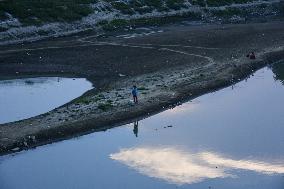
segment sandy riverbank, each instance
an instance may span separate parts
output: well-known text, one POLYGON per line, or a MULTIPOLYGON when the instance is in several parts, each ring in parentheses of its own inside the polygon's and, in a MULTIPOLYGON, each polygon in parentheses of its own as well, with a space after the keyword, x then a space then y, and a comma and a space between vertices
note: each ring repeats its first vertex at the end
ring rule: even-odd
POLYGON ((0 79, 22 77, 45 76, 49 75, 86 77, 94 83, 96 90, 91 90, 81 97, 65 105, 45 114, 22 121, 0 125, 0 150, 2 154, 32 147, 95 131, 102 130, 154 114, 167 108, 171 108, 185 100, 191 99, 202 94, 227 86, 244 78, 261 67, 284 58, 284 22, 279 22, 232 25, 200 25, 196 26, 184 25, 177 25, 135 30, 130 33, 111 33, 98 36, 94 33, 86 33, 74 36, 18 45, 4 46, 0 47, 0 79), (130 101, 130 88, 135 83, 140 89, 139 104, 134 106, 130 101), (257 60, 249 60, 244 56, 251 51, 257 52, 257 60))

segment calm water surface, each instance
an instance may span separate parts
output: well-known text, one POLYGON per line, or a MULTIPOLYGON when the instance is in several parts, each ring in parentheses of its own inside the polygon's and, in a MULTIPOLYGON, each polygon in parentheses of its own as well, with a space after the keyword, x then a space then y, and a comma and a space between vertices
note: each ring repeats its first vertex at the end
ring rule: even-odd
POLYGON ((95 133, 73 139, 36 148, 36 149, 0 157, 0 189, 65 189, 122 188, 144 188, 151 189, 183 188, 206 189, 210 188, 233 189, 284 189, 284 114, 283 107, 284 87, 282 83, 284 64, 273 67, 274 74, 268 67, 256 72, 254 76, 231 87, 226 88, 217 92, 204 95, 190 102, 137 122, 103 132, 95 133))
POLYGON ((47 77, 42 77, 40 78, 32 78, 22 79, 8 80, 0 81, 0 124, 19 120, 24 119, 35 116, 40 114, 45 113, 70 101, 80 96, 85 92, 92 88, 92 84, 84 78, 69 78, 47 77))

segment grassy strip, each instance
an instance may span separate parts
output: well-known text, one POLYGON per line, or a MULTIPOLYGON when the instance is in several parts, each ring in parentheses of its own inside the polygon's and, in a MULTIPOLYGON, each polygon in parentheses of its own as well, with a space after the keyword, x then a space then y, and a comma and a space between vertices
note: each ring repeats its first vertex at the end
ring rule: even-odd
POLYGON ((242 10, 238 8, 226 8, 228 9, 220 10, 214 10, 210 11, 212 15, 219 17, 224 17, 222 18, 230 17, 234 15, 245 16, 248 14, 245 10, 242 10))
POLYGON ((207 0, 208 7, 209 6, 218 6, 216 7, 221 6, 230 5, 235 3, 236 4, 242 4, 254 1, 252 0, 207 0))
POLYGON ((255 11, 251 11, 253 10, 249 8, 239 8, 229 7, 225 9, 221 10, 210 10, 211 15, 222 18, 229 18, 233 16, 239 16, 245 18, 251 18, 259 16, 257 17, 273 16, 273 12, 269 12, 266 10, 273 10, 278 13, 279 13, 279 16, 284 16, 284 2, 276 5, 272 5, 262 4, 258 5, 253 8, 255 11))
POLYGON ((123 14, 127 14, 131 15, 135 13, 133 9, 127 4, 123 2, 117 1, 113 2, 111 2, 111 4, 113 8, 118 10, 123 14))
POLYGON ((164 17, 144 18, 127 20, 125 19, 116 19, 109 22, 105 21, 102 21, 97 24, 102 27, 104 30, 108 31, 112 31, 118 29, 120 29, 131 26, 132 27, 151 26, 157 26, 169 23, 172 23, 183 20, 186 18, 188 19, 189 18, 193 20, 196 20, 201 18, 201 14, 199 13, 185 13, 187 14, 171 16, 164 17))
POLYGON ((131 0, 127 3, 119 1, 113 0, 105 0, 110 3, 114 9, 118 10, 122 13, 131 15, 138 11, 139 14, 143 14, 151 12, 154 10, 163 11, 169 11, 170 9, 177 10, 181 9, 181 8, 185 7, 184 2, 185 4, 185 0, 131 0))
POLYGON ((97 0, 42 0, 7 0, 5 1, 0 1, 0 19, 4 19, 6 17, 4 13, 8 13, 19 19, 22 23, 27 24, 39 24, 49 22, 54 22, 58 21, 65 22, 77 20, 92 13, 93 10, 90 6, 91 3, 96 3, 97 0))
MULTIPOLYGON (((91 3, 95 3, 102 0, 60 0, 62 1, 54 0, 6 0, 2 1, 0 0, 0 20, 6 19, 8 13, 19 19, 24 25, 41 25, 45 23, 58 22, 68 22, 81 19, 94 11, 90 6, 91 3)), ((112 8, 118 10, 123 14, 131 15, 136 12, 143 14, 156 10, 160 11, 179 10, 182 8, 186 8, 185 4, 186 0, 129 0, 128 2, 124 2, 115 0, 103 0, 111 4, 113 8, 106 7, 110 12, 112 8)), ((186 19, 196 20, 201 18, 201 13, 189 13, 182 15, 170 16, 151 18, 145 18, 128 20, 124 19, 116 19, 110 22, 102 21, 97 24, 107 31, 110 31, 130 26, 134 27, 139 26, 156 26, 183 20, 186 19)), ((217 6, 230 5, 234 3, 246 3, 254 0, 188 0, 190 3, 204 7, 207 5, 210 6, 217 6)), ((248 16, 248 11, 234 8, 228 8, 224 10, 216 10, 210 11, 211 15, 219 17, 227 18, 234 15, 248 16)), ((280 14, 284 15, 284 10, 283 6, 275 7, 275 9, 280 11, 280 14)), ((0 32, 6 30, 6 28, 0 28, 0 32)))
POLYGON ((210 7, 216 7, 228 5, 237 4, 242 4, 254 1, 252 0, 192 0, 192 4, 202 6, 200 7, 205 7, 206 5, 206 4, 210 7))
POLYGON ((180 10, 182 8, 186 8, 184 3, 186 2, 183 0, 166 0, 166 2, 165 2, 168 8, 171 9, 176 10, 180 10))

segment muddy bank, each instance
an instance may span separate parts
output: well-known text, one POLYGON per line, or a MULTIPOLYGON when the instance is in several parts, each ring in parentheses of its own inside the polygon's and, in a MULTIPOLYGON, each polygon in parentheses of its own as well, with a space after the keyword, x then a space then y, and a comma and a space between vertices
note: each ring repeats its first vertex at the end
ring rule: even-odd
POLYGON ((239 81, 263 66, 284 58, 283 48, 284 44, 284 22, 273 22, 244 25, 215 25, 183 26, 177 25, 159 28, 151 28, 153 32, 148 35, 138 30, 133 32, 142 34, 137 37, 125 37, 134 33, 111 34, 103 36, 97 36, 91 33, 80 36, 68 37, 17 46, 16 45, 1 47, 0 58, 0 72, 2 78, 41 75, 71 75, 87 77, 97 86, 97 90, 90 91, 82 97, 50 112, 33 118, 17 122, 0 125, 1 153, 12 152, 95 131, 107 129, 137 119, 154 114, 167 108, 171 108, 185 101, 210 91, 218 89, 239 81), (138 105, 133 105, 130 101, 130 88, 134 84, 138 85, 140 93, 138 105), (244 56, 251 51, 257 52, 257 60, 249 60, 244 56))

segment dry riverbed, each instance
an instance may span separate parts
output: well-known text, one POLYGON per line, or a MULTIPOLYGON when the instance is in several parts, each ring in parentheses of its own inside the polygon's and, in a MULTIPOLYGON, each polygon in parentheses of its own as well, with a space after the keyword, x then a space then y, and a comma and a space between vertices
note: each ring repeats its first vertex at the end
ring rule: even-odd
POLYGON ((0 125, 0 150, 2 154, 21 150, 91 132, 107 129, 135 119, 139 119, 178 105, 182 102, 193 98, 197 96, 226 86, 245 78, 258 69, 270 63, 284 59, 284 22, 278 20, 277 22, 265 23, 230 25, 211 25, 187 26, 175 25, 156 28, 142 28, 129 32, 103 34, 99 35, 91 32, 78 35, 30 43, 0 47, 0 79, 55 75, 60 76, 76 76, 85 77, 92 81, 96 89, 90 91, 81 97, 63 106, 44 114, 26 120, 0 125), (131 102, 130 89, 133 85, 137 85, 139 89, 139 104, 135 105, 131 102), (252 51, 256 52, 257 60, 251 60, 246 57, 247 53, 252 51))

